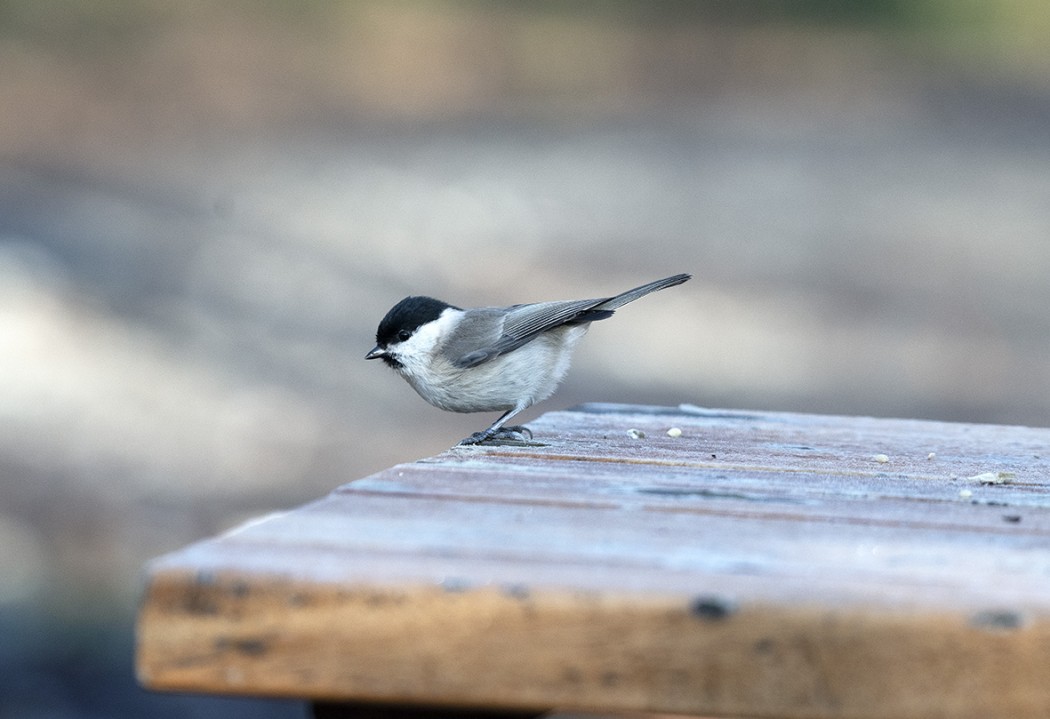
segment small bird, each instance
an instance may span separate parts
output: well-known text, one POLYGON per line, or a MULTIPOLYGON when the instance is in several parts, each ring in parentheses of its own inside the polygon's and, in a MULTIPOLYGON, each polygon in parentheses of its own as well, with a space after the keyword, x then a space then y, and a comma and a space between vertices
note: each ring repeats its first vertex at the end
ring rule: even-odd
POLYGON ((409 296, 394 305, 381 321, 376 334, 376 346, 365 355, 365 359, 381 359, 402 376, 427 402, 444 410, 463 413, 503 411, 502 415, 491 426, 460 441, 461 445, 479 444, 492 439, 521 439, 529 430, 522 426, 504 426, 511 417, 552 395, 569 368, 571 353, 592 322, 610 318, 617 309, 652 292, 685 283, 692 275, 678 274, 605 298, 464 309, 427 296, 409 296))

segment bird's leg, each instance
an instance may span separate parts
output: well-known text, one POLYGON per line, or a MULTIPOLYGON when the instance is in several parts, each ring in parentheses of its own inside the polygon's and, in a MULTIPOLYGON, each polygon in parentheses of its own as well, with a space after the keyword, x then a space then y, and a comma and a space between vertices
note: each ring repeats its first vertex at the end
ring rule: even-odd
POLYGON ((474 445, 483 443, 491 439, 522 439, 526 433, 531 440, 533 432, 524 426, 515 426, 503 427, 504 423, 513 416, 521 411, 525 407, 515 407, 504 414, 485 430, 475 433, 461 441, 459 445, 474 445))

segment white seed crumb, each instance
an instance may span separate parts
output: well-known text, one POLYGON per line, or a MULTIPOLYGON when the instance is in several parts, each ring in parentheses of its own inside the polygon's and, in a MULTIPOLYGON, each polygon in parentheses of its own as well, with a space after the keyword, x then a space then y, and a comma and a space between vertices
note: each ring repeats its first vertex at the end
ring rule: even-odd
POLYGON ((927 456, 927 460, 931 461, 936 459, 936 455, 934 452, 930 452, 927 456))
POLYGON ((1011 472, 985 472, 965 478, 970 482, 979 483, 985 485, 995 485, 1007 483, 1011 481, 1015 478, 1015 473, 1011 472))
POLYGON ((885 454, 878 454, 873 457, 876 462, 884 464, 889 462, 889 457, 885 454))
POLYGON ((638 429, 632 428, 627 431, 628 436, 633 439, 638 439, 645 438, 645 433, 638 429))
POLYGON ((968 489, 964 489, 959 491, 959 497, 962 499, 967 499, 972 497, 972 491, 968 489))
POLYGON ((670 437, 677 438, 682 436, 682 430, 677 427, 672 427, 667 430, 666 434, 670 437))

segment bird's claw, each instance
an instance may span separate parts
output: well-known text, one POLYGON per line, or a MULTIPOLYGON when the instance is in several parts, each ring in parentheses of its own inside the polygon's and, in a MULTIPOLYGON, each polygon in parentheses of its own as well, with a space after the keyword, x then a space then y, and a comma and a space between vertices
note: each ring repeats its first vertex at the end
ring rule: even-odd
POLYGON ((505 433, 508 438, 515 439, 519 441, 531 441, 533 438, 533 433, 527 426, 521 425, 514 425, 516 426, 503 427, 497 434, 497 436, 505 433))
POLYGON ((493 431, 488 430, 476 432, 464 439, 458 444, 462 446, 478 445, 491 442, 506 442, 521 443, 526 442, 532 439, 533 435, 531 431, 527 426, 514 426, 502 427, 493 431))

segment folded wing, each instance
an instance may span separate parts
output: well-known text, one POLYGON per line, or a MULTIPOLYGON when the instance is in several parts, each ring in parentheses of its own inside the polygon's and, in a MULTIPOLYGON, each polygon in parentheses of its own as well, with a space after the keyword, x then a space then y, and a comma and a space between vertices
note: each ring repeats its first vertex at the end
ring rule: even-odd
POLYGON ((460 368, 473 367, 519 348, 543 333, 561 326, 583 324, 611 317, 615 309, 655 291, 683 283, 691 277, 687 274, 680 274, 644 285, 612 297, 569 301, 558 301, 518 305, 506 309, 492 308, 470 311, 482 313, 506 313, 499 335, 481 336, 470 330, 471 326, 499 327, 497 323, 463 323, 447 345, 446 354, 454 365, 460 368))

